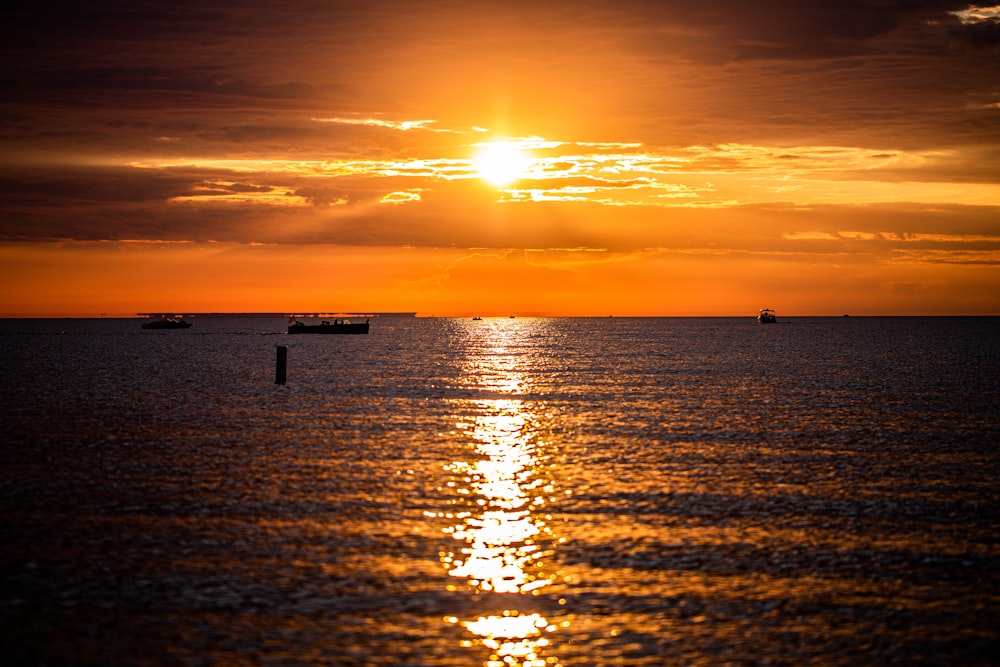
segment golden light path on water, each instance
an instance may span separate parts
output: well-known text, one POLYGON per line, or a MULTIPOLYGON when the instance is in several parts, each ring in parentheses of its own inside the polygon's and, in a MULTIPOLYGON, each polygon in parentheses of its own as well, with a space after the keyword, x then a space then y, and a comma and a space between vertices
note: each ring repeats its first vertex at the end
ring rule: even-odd
POLYGON ((467 646, 480 645, 490 650, 486 667, 537 667, 559 665, 558 657, 544 655, 551 642, 546 636, 559 628, 539 612, 526 607, 525 603, 554 581, 556 574, 551 564, 552 546, 557 543, 547 524, 546 507, 558 492, 546 471, 543 436, 540 431, 540 418, 520 396, 527 390, 528 380, 519 370, 524 361, 512 344, 522 334, 520 323, 494 320, 473 322, 474 347, 467 363, 467 378, 489 397, 470 401, 457 426, 470 445, 469 460, 454 461, 448 468, 451 480, 447 483, 457 510, 445 516, 454 522, 444 530, 455 542, 454 549, 441 552, 441 561, 451 576, 463 581, 466 587, 482 597, 485 607, 499 601, 503 611, 470 619, 446 618, 449 623, 460 623, 475 637, 463 643, 467 646))

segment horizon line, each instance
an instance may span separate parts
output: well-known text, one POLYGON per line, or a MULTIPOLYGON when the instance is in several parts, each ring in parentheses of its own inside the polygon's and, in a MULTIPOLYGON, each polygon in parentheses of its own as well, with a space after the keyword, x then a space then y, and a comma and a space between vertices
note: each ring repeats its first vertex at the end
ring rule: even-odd
MULTIPOLYGON (((436 314, 417 311, 266 311, 212 311, 202 312, 177 310, 134 313, 115 312, 107 313, 78 313, 26 312, 0 313, 0 319, 145 319, 165 316, 199 318, 228 317, 367 317, 440 319, 463 319, 477 317, 488 319, 532 318, 652 318, 756 318, 756 313, 730 314, 711 313, 691 314, 621 314, 615 313, 593 314, 554 314, 533 312, 502 314, 487 314, 467 312, 436 314)), ((813 313, 780 315, 779 318, 831 318, 878 317, 1000 317, 1000 313, 927 313, 923 314, 903 313, 813 313)))

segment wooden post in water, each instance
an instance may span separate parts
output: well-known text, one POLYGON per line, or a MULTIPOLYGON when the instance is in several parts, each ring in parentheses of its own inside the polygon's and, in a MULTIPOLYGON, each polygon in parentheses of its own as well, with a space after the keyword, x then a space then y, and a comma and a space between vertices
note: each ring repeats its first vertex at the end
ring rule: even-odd
POLYGON ((278 345, 277 349, 276 370, 275 383, 282 385, 286 384, 287 356, 288 345, 278 345))

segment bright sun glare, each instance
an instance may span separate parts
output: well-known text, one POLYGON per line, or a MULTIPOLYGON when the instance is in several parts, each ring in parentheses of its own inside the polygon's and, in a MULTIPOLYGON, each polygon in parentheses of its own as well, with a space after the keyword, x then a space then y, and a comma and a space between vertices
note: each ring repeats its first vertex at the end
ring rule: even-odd
POLYGON ((514 142, 499 141, 480 144, 479 149, 473 158, 473 164, 480 177, 487 182, 497 187, 507 186, 522 176, 531 164, 532 158, 514 142))

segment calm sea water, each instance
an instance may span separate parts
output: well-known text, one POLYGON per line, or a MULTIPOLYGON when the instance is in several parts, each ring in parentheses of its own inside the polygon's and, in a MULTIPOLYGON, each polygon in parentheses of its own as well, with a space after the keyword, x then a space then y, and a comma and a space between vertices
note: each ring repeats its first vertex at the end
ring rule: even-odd
POLYGON ((1000 665, 1000 476, 1000 318, 784 318, 772 326, 749 319, 376 319, 368 336, 286 336, 282 319, 200 318, 189 331, 142 331, 137 320, 1 320, 0 651, 5 664, 72 665, 970 665, 1000 665), (288 344, 288 383, 274 384, 276 346, 288 344))

